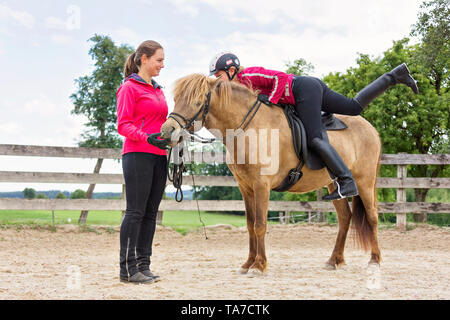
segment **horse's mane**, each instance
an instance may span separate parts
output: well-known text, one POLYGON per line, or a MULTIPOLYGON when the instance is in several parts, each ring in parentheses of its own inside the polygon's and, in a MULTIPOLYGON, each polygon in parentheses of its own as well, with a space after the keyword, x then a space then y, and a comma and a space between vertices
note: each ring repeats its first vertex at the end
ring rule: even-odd
POLYGON ((182 99, 186 105, 195 105, 199 106, 204 103, 208 92, 214 92, 218 97, 220 107, 228 105, 231 99, 232 94, 239 94, 243 97, 255 98, 258 93, 241 84, 229 81, 225 81, 220 79, 213 79, 202 74, 192 74, 176 80, 173 92, 175 101, 182 99))

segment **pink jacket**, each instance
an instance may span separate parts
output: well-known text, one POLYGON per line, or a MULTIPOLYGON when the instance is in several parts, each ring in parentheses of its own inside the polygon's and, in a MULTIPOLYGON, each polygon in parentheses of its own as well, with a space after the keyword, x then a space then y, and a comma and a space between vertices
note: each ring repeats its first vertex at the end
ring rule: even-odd
POLYGON ((153 86, 147 83, 140 77, 136 74, 131 74, 120 87, 117 92, 117 123, 118 133, 125 137, 122 154, 133 152, 142 152, 151 153, 159 155, 167 155, 165 151, 147 143, 148 134, 159 133, 162 125, 166 120, 168 112, 168 107, 162 89, 156 82, 152 80, 153 86))
POLYGON ((283 72, 265 69, 261 67, 250 67, 242 70, 237 76, 239 81, 243 84, 254 89, 260 90, 260 94, 265 94, 269 96, 269 101, 275 104, 279 102, 285 104, 295 105, 295 100, 292 91, 292 82, 294 75, 292 74, 287 74, 283 72))

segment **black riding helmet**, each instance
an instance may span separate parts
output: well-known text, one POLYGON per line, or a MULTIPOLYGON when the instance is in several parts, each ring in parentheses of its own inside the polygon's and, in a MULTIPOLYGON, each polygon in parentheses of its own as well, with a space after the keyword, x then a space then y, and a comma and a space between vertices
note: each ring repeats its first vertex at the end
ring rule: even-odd
POLYGON ((234 66, 238 72, 240 65, 240 63, 238 57, 232 53, 228 52, 221 52, 214 56, 210 63, 209 69, 210 73, 210 76, 221 70, 225 71, 230 81, 233 80, 234 76, 238 73, 236 71, 233 76, 231 78, 228 71, 230 67, 234 66))

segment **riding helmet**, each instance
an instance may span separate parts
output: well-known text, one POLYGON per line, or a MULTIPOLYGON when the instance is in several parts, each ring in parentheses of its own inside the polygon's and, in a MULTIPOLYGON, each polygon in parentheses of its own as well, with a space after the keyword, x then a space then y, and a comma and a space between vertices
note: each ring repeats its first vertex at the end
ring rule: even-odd
POLYGON ((238 57, 232 53, 228 52, 221 52, 217 54, 216 54, 211 61, 209 66, 210 76, 221 70, 226 71, 231 67, 233 66, 238 70, 239 70, 240 64, 238 57))

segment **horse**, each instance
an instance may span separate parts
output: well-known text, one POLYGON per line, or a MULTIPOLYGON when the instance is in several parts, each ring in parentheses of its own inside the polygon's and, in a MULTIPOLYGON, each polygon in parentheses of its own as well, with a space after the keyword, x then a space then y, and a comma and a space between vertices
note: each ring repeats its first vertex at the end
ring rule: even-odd
MULTIPOLYGON (((268 207, 270 191, 280 185, 290 170, 298 165, 299 161, 294 149, 292 134, 283 110, 279 107, 263 105, 254 112, 258 92, 237 83, 216 79, 200 74, 192 74, 176 80, 173 92, 175 105, 173 111, 161 127, 160 137, 169 141, 170 148, 176 146, 183 138, 175 138, 174 133, 183 128, 191 131, 204 127, 217 137, 227 137, 222 141, 226 147, 227 164, 237 183, 243 198, 249 239, 249 252, 247 260, 239 269, 240 274, 247 274, 250 270, 252 274, 262 275, 266 273, 268 264, 265 251, 265 237, 267 226, 268 207), (238 144, 239 134, 230 135, 246 121, 245 134, 250 130, 263 142, 271 137, 278 135, 278 141, 274 144, 252 143, 249 138, 238 144), (260 157, 252 162, 251 151, 257 152, 276 153, 269 161, 260 157), (277 170, 269 170, 275 161, 279 161, 277 170), (194 122, 201 121, 201 125, 195 126, 194 122), (265 174, 261 174, 265 168, 265 174), (248 121, 251 113, 252 118, 248 121)), ((341 156, 351 171, 358 187, 359 195, 352 198, 352 209, 350 209, 348 198, 332 201, 338 216, 338 232, 334 249, 325 265, 326 269, 336 269, 345 265, 344 248, 351 220, 355 233, 355 243, 367 252, 371 248, 371 258, 368 264, 380 265, 381 257, 377 236, 378 214, 376 191, 376 183, 381 157, 381 142, 377 131, 370 123, 360 116, 351 116, 335 115, 349 127, 345 130, 328 132, 329 141, 341 156)), ((315 170, 303 167, 303 177, 287 192, 304 193, 327 187, 330 193, 336 188, 326 168, 315 170)))

